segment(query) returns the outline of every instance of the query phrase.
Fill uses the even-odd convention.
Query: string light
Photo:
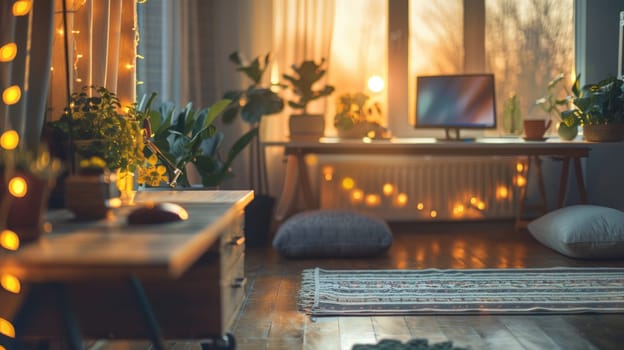
[[[12,42],[10,42],[0,47],[0,62],[9,62],[13,60],[16,57],[17,53],[17,47],[16,43]]]
[[[19,294],[21,289],[21,284],[18,278],[12,275],[7,274],[3,274],[0,278],[0,284],[3,288],[9,292],[16,294]]]
[[[0,147],[1,147],[5,150],[13,150],[18,146],[19,142],[19,135],[16,130],[6,130],[0,137]]]
[[[0,318],[0,334],[2,334],[10,338],[15,338],[15,330],[13,326],[9,321],[2,318]]]
[[[385,183],[382,188],[382,191],[385,196],[389,196],[393,194],[395,190],[395,186],[393,184],[389,183]]]
[[[14,3],[12,8],[12,12],[14,16],[23,16],[28,15],[32,8],[32,0],[19,0]]]
[[[351,203],[356,204],[360,203],[363,201],[364,197],[364,192],[360,189],[355,189],[351,191],[350,196]]]
[[[350,190],[354,188],[355,186],[355,181],[350,177],[344,177],[341,183],[341,187],[345,190]]]
[[[8,189],[10,194],[17,198],[21,198],[25,196],[26,195],[28,190],[28,186],[26,181],[23,177],[17,176],[10,179],[8,185]]]
[[[15,104],[20,100],[21,96],[21,90],[19,86],[17,85],[13,85],[8,87],[4,90],[2,94],[2,98],[3,102],[7,105],[11,105]]]
[[[5,229],[0,232],[0,246],[1,246],[5,249],[11,251],[16,251],[19,247],[20,243],[18,235],[13,231],[11,230]]]

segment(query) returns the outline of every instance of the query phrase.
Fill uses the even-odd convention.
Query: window
[[[417,75],[468,73],[481,71],[494,73],[496,77],[498,114],[499,122],[504,101],[515,93],[521,101],[523,115],[533,115],[542,113],[533,102],[544,94],[548,82],[561,72],[572,78],[568,86],[574,78],[574,0],[537,0],[533,1],[501,0],[411,0],[408,5],[409,10],[391,6],[390,20],[404,21],[403,17],[408,16],[409,34],[408,74],[407,84],[408,92],[408,115],[409,125],[413,125],[415,101],[415,84]],[[404,118],[400,113],[390,113],[395,118]],[[401,102],[391,98],[390,105]],[[398,120],[393,125],[402,125]]]

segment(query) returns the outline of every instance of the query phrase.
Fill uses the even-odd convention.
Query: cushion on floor
[[[576,205],[558,209],[543,216],[529,223],[528,230],[538,241],[566,256],[577,258],[624,258],[624,212],[613,208],[591,205]]]
[[[273,247],[281,254],[288,257],[308,258],[331,257],[362,257],[378,255],[385,252],[392,245],[392,235],[390,229],[385,221],[355,212],[331,210],[317,210],[297,214],[286,220],[279,228],[273,241]]]

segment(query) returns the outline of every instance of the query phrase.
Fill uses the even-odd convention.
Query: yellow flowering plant
[[[156,154],[153,154],[146,158],[146,161],[143,166],[139,168],[139,173],[137,181],[139,185],[146,185],[154,187],[158,187],[162,183],[168,183],[169,181],[167,173],[167,169],[163,164],[159,164],[159,160]]]

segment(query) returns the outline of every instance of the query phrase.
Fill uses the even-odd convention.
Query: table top
[[[53,226],[52,232],[41,237],[38,241],[25,245],[15,252],[0,252],[0,272],[8,272],[24,280],[40,280],[64,278],[70,279],[96,275],[113,276],[135,274],[147,276],[152,273],[161,274],[165,273],[175,278],[184,273],[219,237],[222,231],[228,228],[232,221],[239,217],[243,209],[253,198],[253,191],[208,191],[200,190],[178,191],[150,191],[137,193],[136,205],[146,202],[170,202],[179,204],[189,212],[189,220],[161,224],[139,225],[127,225],[126,216],[135,208],[131,206],[114,209],[107,219],[87,222],[77,222],[72,219],[72,215],[66,211],[50,212],[49,219]]]
[[[299,139],[262,142],[264,146],[280,146],[285,148],[287,154],[296,152],[305,153],[330,154],[394,154],[398,155],[413,154],[440,155],[467,155],[471,156],[492,155],[555,155],[581,157],[585,157],[589,154],[590,143],[581,141],[563,141],[558,138],[547,139],[543,141],[527,141],[519,137],[487,138],[480,138],[470,141],[441,141],[434,138],[348,139],[325,137],[317,139]]]

